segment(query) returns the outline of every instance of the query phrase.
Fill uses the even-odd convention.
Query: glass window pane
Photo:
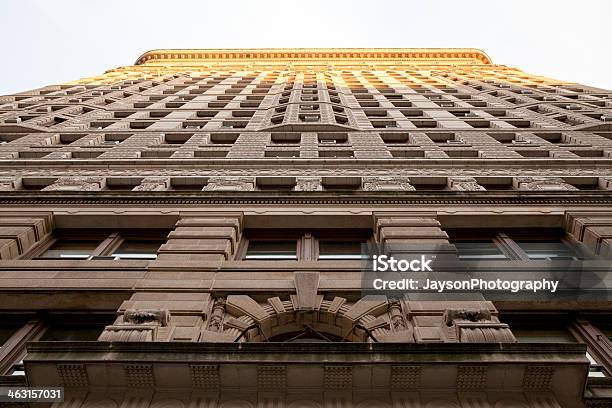
[[[289,240],[250,240],[245,258],[247,260],[297,260],[297,242]]]
[[[512,331],[518,342],[523,343],[577,343],[576,339],[566,330],[562,329],[552,329],[548,330],[544,329],[529,329],[513,328]]]
[[[556,259],[578,259],[576,253],[568,246],[560,240],[554,241],[528,240],[515,240],[515,241],[531,259],[537,260]]]
[[[506,256],[492,240],[462,240],[460,241],[451,241],[457,249],[459,259],[470,260],[487,260],[506,259]]]
[[[161,245],[165,243],[165,241],[149,240],[139,240],[125,239],[117,250],[113,252],[112,256],[121,259],[155,259],[157,256],[157,251]]]
[[[39,257],[44,258],[56,258],[79,259],[85,259],[89,257],[101,242],[100,240],[58,240],[44,253]]]
[[[319,260],[347,260],[354,259],[358,260],[362,258],[361,250],[362,246],[365,242],[359,241],[345,241],[323,240],[319,240]]]

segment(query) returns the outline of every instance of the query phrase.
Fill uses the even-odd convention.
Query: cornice
[[[135,65],[141,65],[158,61],[203,63],[216,61],[255,62],[314,62],[325,63],[359,61],[408,61],[412,62],[427,61],[454,62],[462,60],[474,64],[493,64],[490,58],[484,51],[473,48],[271,48],[265,49],[158,49],[147,51],[136,60]]]
[[[588,193],[584,191],[568,192],[517,192],[511,193],[469,192],[396,193],[386,192],[383,196],[378,192],[367,193],[361,192],[354,194],[347,193],[317,194],[310,192],[299,192],[263,195],[257,192],[232,192],[232,194],[209,192],[195,192],[191,193],[179,192],[130,192],[104,193],[86,192],[18,192],[1,192],[0,197],[0,207],[17,206],[124,206],[196,206],[200,207],[215,206],[243,206],[247,205],[282,206],[308,205],[323,206],[345,206],[350,205],[373,206],[441,205],[530,206],[554,205],[589,206],[612,206],[612,195],[599,192]]]

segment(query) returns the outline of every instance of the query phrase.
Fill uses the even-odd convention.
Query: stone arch
[[[259,302],[247,295],[230,295],[222,302],[224,309],[223,315],[217,313],[214,326],[209,324],[208,331],[204,331],[201,341],[236,341],[261,342],[268,341],[272,338],[302,331],[307,327],[317,332],[348,341],[359,342],[371,341],[373,336],[377,341],[396,341],[413,342],[412,329],[403,316],[399,302],[391,303],[383,296],[366,296],[355,302],[351,302],[341,297],[326,299],[321,295],[317,295],[314,301],[306,307],[300,304],[300,299],[294,294],[285,299],[278,297],[272,297],[263,302]]]

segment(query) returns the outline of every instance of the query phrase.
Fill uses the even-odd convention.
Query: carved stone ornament
[[[565,182],[562,178],[556,177],[517,177],[514,179],[515,187],[520,190],[550,191],[558,190],[561,191],[574,191],[579,189]]]
[[[142,180],[141,184],[133,188],[133,191],[164,191],[169,189],[170,183],[170,178],[166,177],[147,177]]]
[[[105,177],[80,177],[76,176],[74,177],[62,177],[58,179],[52,184],[42,189],[44,191],[99,191],[105,187]]]
[[[456,191],[484,191],[485,189],[483,186],[479,185],[475,178],[471,177],[448,177],[448,186],[451,190]]]
[[[362,187],[364,191],[414,191],[415,189],[410,183],[408,178],[402,177],[364,177],[362,181]]]
[[[170,320],[170,312],[167,310],[138,310],[130,309],[125,311],[123,318],[124,322],[127,323],[139,324],[155,322],[162,326],[162,327],[167,326]]]
[[[388,302],[386,298],[381,296],[366,296],[353,303],[342,297],[327,300],[321,295],[316,294],[312,296],[303,293],[299,295],[290,295],[288,299],[273,297],[264,302],[259,302],[247,295],[230,295],[222,302],[215,301],[212,316],[220,315],[223,306],[225,310],[223,318],[212,317],[207,329],[203,330],[200,337],[200,342],[229,342],[240,341],[255,342],[266,341],[277,336],[295,335],[297,333],[321,333],[323,337],[362,342],[372,341],[387,342],[414,342],[412,326],[404,319],[399,302]],[[306,285],[310,277],[305,277]]]
[[[18,189],[20,187],[21,183],[20,179],[16,177],[0,177],[0,191],[10,191]]]
[[[203,191],[251,191],[255,189],[255,181],[253,177],[211,177],[207,185],[203,189]]]
[[[447,342],[476,343],[514,343],[516,340],[508,325],[500,322],[492,316],[490,311],[486,309],[447,309],[444,313],[444,317],[443,321],[446,327],[441,330]]]
[[[322,177],[297,177],[296,180],[296,184],[294,188],[295,191],[323,191],[322,182]]]

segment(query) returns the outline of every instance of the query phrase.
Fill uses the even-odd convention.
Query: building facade
[[[240,49],[232,50],[157,50],[144,53],[134,65],[112,69],[99,76],[0,97],[0,386],[64,386],[65,401],[54,405],[76,408],[264,408],[401,408],[535,408],[612,406],[612,308],[606,264],[612,250],[612,91],[551,79],[493,63],[484,52],[473,49]],[[457,263],[478,260],[475,272],[522,273],[528,269],[554,273],[559,262],[577,262],[594,281],[581,290],[541,299],[522,295],[476,292],[421,293],[402,291],[376,296],[362,292],[361,250],[363,243],[444,249]]]

